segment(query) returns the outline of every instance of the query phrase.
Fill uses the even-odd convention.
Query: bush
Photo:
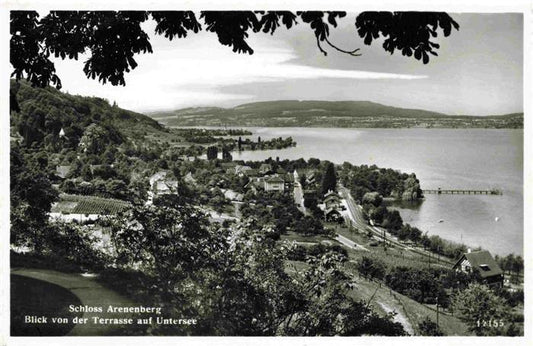
[[[519,305],[520,304],[524,305],[524,294],[523,290],[519,290],[512,292],[506,289],[502,288],[495,291],[495,293],[499,296],[505,299],[506,301],[510,306],[515,307]]]
[[[60,264],[57,270],[80,271],[90,270],[97,271],[105,267],[108,261],[105,254],[96,248],[95,244],[96,240],[90,237],[83,226],[79,226],[74,224],[61,223],[57,223],[49,226],[46,235],[42,240],[42,246],[41,259],[54,267]]]
[[[306,260],[307,256],[320,257],[329,252],[334,252],[342,255],[348,257],[347,250],[338,244],[330,245],[319,243],[307,248],[301,245],[296,245],[288,255],[288,260],[302,261]]]
[[[23,268],[46,269],[54,270],[69,273],[73,273],[82,271],[81,267],[75,264],[56,257],[52,257],[30,253],[17,253],[12,251],[10,254],[10,264],[13,269],[19,267]]]
[[[435,303],[435,298],[438,297],[439,305],[446,307],[449,305],[449,301],[448,296],[440,280],[442,273],[441,271],[433,269],[415,269],[403,266],[399,266],[391,269],[385,277],[385,279],[387,286],[400,293],[406,295],[419,302],[426,303]]]
[[[444,334],[435,322],[434,322],[428,317],[426,317],[423,321],[419,323],[418,328],[419,332],[421,336],[443,336]]]
[[[386,269],[385,263],[380,260],[375,259],[365,256],[363,256],[361,260],[358,262],[357,267],[358,271],[365,277],[368,277],[381,280],[385,277]]]
[[[300,245],[296,245],[287,255],[287,259],[295,261],[304,261],[306,257],[307,253],[307,249],[304,246]]]
[[[308,255],[312,256],[319,257],[323,255],[328,252],[334,252],[338,253],[347,257],[348,255],[347,251],[342,247],[341,246],[336,244],[334,245],[326,245],[321,243],[312,246],[307,250]]]

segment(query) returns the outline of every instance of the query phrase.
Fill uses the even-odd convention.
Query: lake
[[[426,195],[425,200],[417,205],[393,206],[399,210],[404,221],[418,227],[430,235],[436,234],[446,239],[467,244],[474,247],[478,245],[496,254],[503,255],[510,253],[523,255],[523,130],[495,129],[359,129],[315,128],[249,128],[253,133],[253,137],[260,136],[264,140],[276,137],[292,136],[297,143],[297,147],[280,150],[233,152],[234,160],[263,160],[269,157],[282,159],[317,158],[338,163],[348,162],[358,165],[364,164],[396,169],[408,173],[414,172],[420,180],[422,189],[450,188],[463,189],[486,189],[497,188],[504,192],[502,196],[484,195]]]

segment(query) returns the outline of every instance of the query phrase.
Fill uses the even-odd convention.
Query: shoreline
[[[414,129],[358,129],[339,128],[335,130],[327,128],[260,128],[250,129],[265,138],[282,135],[291,135],[299,146],[281,151],[252,152],[235,153],[233,159],[247,161],[261,161],[269,157],[293,160],[315,158],[328,160],[340,165],[346,162],[356,165],[387,167],[407,173],[414,172],[423,184],[429,186],[451,186],[459,188],[489,189],[496,187],[505,192],[498,196],[474,195],[439,195],[439,200],[425,195],[422,218],[411,215],[406,217],[401,213],[406,223],[415,224],[432,234],[437,234],[460,244],[459,232],[465,236],[463,242],[478,244],[496,254],[513,253],[523,255],[524,239],[523,214],[523,129],[463,129],[459,131],[440,129],[429,131]],[[441,218],[454,221],[453,225],[447,222],[435,228],[434,224]],[[447,148],[449,154],[442,156],[443,146]],[[501,218],[498,223],[493,222],[495,217]],[[384,140],[390,135],[395,138]]]
[[[173,125],[166,125],[168,124],[158,122],[161,126],[172,129],[181,128],[186,129],[188,128],[195,129],[265,129],[269,128],[278,129],[328,129],[351,130],[349,129],[358,130],[436,130],[451,130],[466,131],[479,130],[490,131],[509,130],[524,131],[524,127],[517,128],[511,127],[504,127],[500,128],[492,127],[488,128],[480,127],[409,127],[349,127],[327,126],[290,126],[250,125]]]

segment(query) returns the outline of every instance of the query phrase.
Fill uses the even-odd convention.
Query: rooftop
[[[504,274],[502,270],[492,256],[488,251],[482,250],[484,251],[477,251],[463,254],[454,267],[455,268],[465,257],[473,268],[478,268],[481,276],[483,278]]]
[[[281,177],[277,176],[272,176],[274,177],[269,177],[265,179],[266,182],[271,183],[283,183],[285,182]]]

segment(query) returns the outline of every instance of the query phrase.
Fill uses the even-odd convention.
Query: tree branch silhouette
[[[346,50],[329,41],[330,27],[336,28],[338,19],[345,17],[347,12],[336,11],[200,11],[199,15],[191,11],[51,11],[41,19],[36,11],[10,11],[10,61],[13,68],[11,76],[18,80],[25,78],[34,86],[43,87],[51,85],[61,89],[61,82],[51,57],[77,60],[82,53],[90,55],[84,64],[83,70],[88,78],[96,79],[103,84],[125,85],[125,74],[138,67],[135,56],[141,53],[153,53],[149,36],[140,25],[151,19],[156,22],[155,33],[171,40],[175,38],[184,39],[203,30],[216,34],[220,44],[230,47],[234,53],[253,54],[255,50],[247,43],[250,33],[264,32],[274,35],[280,27],[285,27],[288,31],[300,22],[307,24],[315,36],[318,49],[322,54],[327,55],[323,47],[324,43],[341,53],[360,57],[360,49]],[[459,25],[446,12],[362,12],[355,17],[355,32],[367,46],[380,37],[384,38],[383,49],[392,54],[398,49],[402,55],[420,60],[425,64],[429,62],[429,54],[436,56],[440,46],[430,39],[437,37],[440,28],[445,37],[451,35],[452,29],[459,30]]]
[[[326,38],[325,40],[328,44],[330,46],[338,51],[342,53],[348,54],[354,56],[360,56],[363,54],[358,53],[360,50],[360,48],[357,48],[351,51],[348,51],[340,48],[330,42],[329,39]]]

